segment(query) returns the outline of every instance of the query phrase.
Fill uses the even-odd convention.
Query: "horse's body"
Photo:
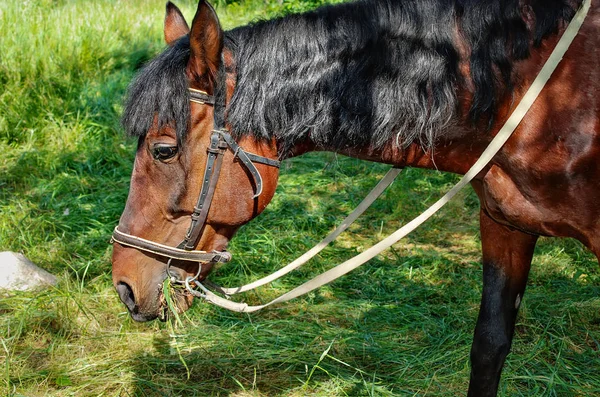
[[[164,37],[172,47],[153,62],[133,85],[124,118],[125,127],[140,138],[129,199],[118,228],[128,233],[167,245],[176,245],[184,232],[200,189],[213,113],[210,106],[188,103],[187,86],[213,93],[221,58],[227,72],[227,124],[243,149],[269,157],[288,157],[314,150],[329,150],[377,162],[463,173],[476,161],[536,76],[580,2],[560,1],[495,1],[391,0],[341,5],[315,12],[222,32],[212,8],[201,1],[190,32],[177,8],[168,3]],[[600,1],[593,0],[589,15],[560,65],[513,136],[472,184],[481,202],[480,218],[484,273],[483,296],[472,349],[470,396],[495,395],[503,362],[510,348],[516,315],[524,292],[536,240],[540,235],[577,238],[600,258]],[[275,168],[257,164],[265,185],[261,197],[253,198],[253,185],[246,170],[228,154],[224,166],[203,233],[195,246],[204,250],[223,250],[238,227],[262,212],[274,193],[278,174]],[[165,308],[159,303],[166,259],[116,244],[113,256],[113,278],[123,300],[138,321],[157,317]],[[194,264],[180,263],[182,274],[194,274]],[[190,296],[180,296],[179,305],[184,309],[192,303]],[[175,154],[156,151],[164,145],[175,149]],[[205,265],[202,276],[211,269]]]

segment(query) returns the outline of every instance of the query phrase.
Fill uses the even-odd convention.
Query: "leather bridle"
[[[214,96],[210,95],[205,91],[189,88],[190,102],[214,106],[214,122],[207,154],[207,159],[200,194],[191,216],[191,222],[183,240],[177,247],[172,247],[126,233],[119,230],[117,225],[112,235],[111,243],[116,243],[170,259],[167,264],[167,275],[170,275],[169,270],[172,259],[202,263],[209,263],[228,262],[231,258],[231,254],[226,251],[217,251],[207,252],[194,249],[205,227],[208,214],[219,177],[225,152],[230,149],[236,158],[245,166],[252,176],[255,187],[255,199],[262,193],[262,178],[254,163],[259,163],[279,168],[281,162],[243,150],[229,133],[225,125],[226,96],[225,75],[224,67],[220,66]],[[202,266],[199,267],[196,277],[200,274]]]

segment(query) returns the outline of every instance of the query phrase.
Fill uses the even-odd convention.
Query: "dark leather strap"
[[[260,163],[279,168],[280,168],[281,161],[271,159],[258,155],[245,151],[244,152],[249,159],[254,163]]]
[[[220,133],[236,156],[239,152],[244,152],[245,155],[250,161],[264,164],[278,168],[280,167],[280,161],[275,160],[267,158],[266,157],[247,152],[241,148],[228,132],[221,130]]]
[[[248,153],[241,149],[227,131],[225,124],[226,102],[226,72],[222,61],[218,69],[213,98],[207,95],[205,103],[213,103],[213,130],[210,143],[202,186],[200,195],[191,217],[191,222],[185,237],[178,247],[188,251],[194,249],[205,227],[206,221],[218,180],[221,168],[224,152],[227,148],[231,149],[249,171],[254,179],[256,188],[254,198],[258,197],[262,192],[262,177],[252,162]],[[253,158],[270,165],[279,167],[279,162],[257,155],[252,154]],[[190,88],[190,99],[200,92]]]
[[[214,105],[214,97],[210,95],[203,91],[191,88],[189,88],[190,101],[195,102],[201,104],[207,104]]]
[[[256,189],[253,198],[257,198],[262,192],[262,178],[260,174],[254,165],[249,158],[246,152],[240,148],[230,135],[226,132],[220,131],[221,136],[225,139],[230,149],[234,152],[234,156],[240,159],[240,160],[248,170],[251,174],[254,180]]]
[[[191,216],[191,222],[185,237],[178,247],[187,250],[193,250],[205,226],[208,213],[219,177],[224,153],[227,148],[227,144],[221,138],[219,134],[215,132],[211,136],[211,142],[208,150],[207,163],[205,169],[201,191],[197,203]]]
[[[204,262],[228,262],[231,258],[231,254],[227,252],[210,252],[191,250],[185,250],[164,245],[119,231],[116,226],[111,237],[111,243],[115,242],[125,246],[131,247],[143,251],[161,256],[185,261]]]

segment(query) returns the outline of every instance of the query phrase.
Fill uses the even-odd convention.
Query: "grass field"
[[[125,202],[136,142],[124,139],[119,123],[123,94],[136,69],[162,49],[163,1],[117,1],[31,0],[20,2],[0,0],[0,215],[0,250],[19,251],[61,278],[59,287],[34,293],[0,293],[0,395],[25,396],[454,396],[466,393],[469,371],[468,356],[481,293],[481,271],[477,222],[478,202],[472,190],[462,194],[436,217],[404,241],[350,275],[303,298],[251,315],[235,314],[198,302],[183,319],[183,327],[170,323],[137,324],[128,317],[111,284],[109,238]],[[528,289],[520,314],[512,352],[504,369],[501,396],[600,396],[600,271],[596,260],[575,241],[542,239],[538,245]],[[240,231],[230,246],[235,260],[217,271],[213,278],[223,285],[239,285],[273,271],[311,247],[355,206],[387,168],[331,154],[311,154],[285,162],[277,195],[264,214]],[[263,302],[375,243],[437,199],[457,178],[452,175],[412,169],[406,171],[351,230],[303,269],[244,298],[252,304]],[[229,28],[257,18],[304,10],[319,5],[319,0],[247,1],[218,4],[223,25]],[[178,3],[188,18],[193,17],[193,1]]]

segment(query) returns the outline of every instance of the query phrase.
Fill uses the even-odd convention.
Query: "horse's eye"
[[[153,145],[152,154],[155,160],[165,161],[174,157],[177,153],[177,146],[173,146],[164,144],[157,144]]]

